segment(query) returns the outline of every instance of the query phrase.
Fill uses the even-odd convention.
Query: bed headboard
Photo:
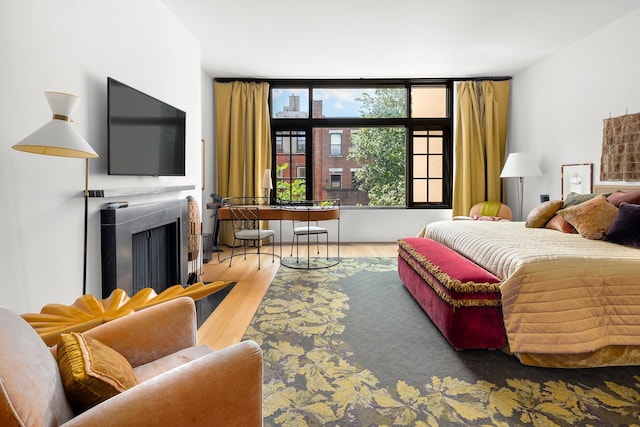
[[[619,190],[626,191],[631,191],[640,190],[640,185],[610,185],[594,184],[594,193],[599,194],[606,193],[604,194],[612,193]]]

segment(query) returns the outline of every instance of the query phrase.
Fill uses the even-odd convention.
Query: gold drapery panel
[[[264,191],[261,187],[261,179],[265,169],[271,168],[271,138],[269,104],[268,106],[269,84],[265,82],[247,82],[235,81],[230,83],[214,82],[216,141],[216,163],[217,193],[222,197],[261,196]],[[229,227],[222,224],[220,238],[220,244],[232,244],[233,236]]]
[[[640,113],[635,113],[613,118],[605,119],[603,125],[603,134],[600,181],[640,181]]]
[[[457,84],[457,114],[455,138],[455,167],[452,215],[468,215],[470,208],[475,204],[482,201],[503,201],[500,174],[506,155],[506,139],[510,85],[510,81],[464,81]]]

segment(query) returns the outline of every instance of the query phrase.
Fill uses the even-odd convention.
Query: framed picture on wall
[[[561,176],[561,189],[562,199],[564,200],[569,193],[573,193],[584,194],[593,192],[593,163],[586,163],[582,164],[568,164],[562,165]]]

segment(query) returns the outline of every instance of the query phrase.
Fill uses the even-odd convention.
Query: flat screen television
[[[108,175],[185,176],[185,135],[186,113],[172,106],[122,83],[112,78],[108,78]]]

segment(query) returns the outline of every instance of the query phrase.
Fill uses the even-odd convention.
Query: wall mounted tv
[[[185,112],[111,78],[108,78],[108,175],[185,176],[185,130],[186,116]]]

